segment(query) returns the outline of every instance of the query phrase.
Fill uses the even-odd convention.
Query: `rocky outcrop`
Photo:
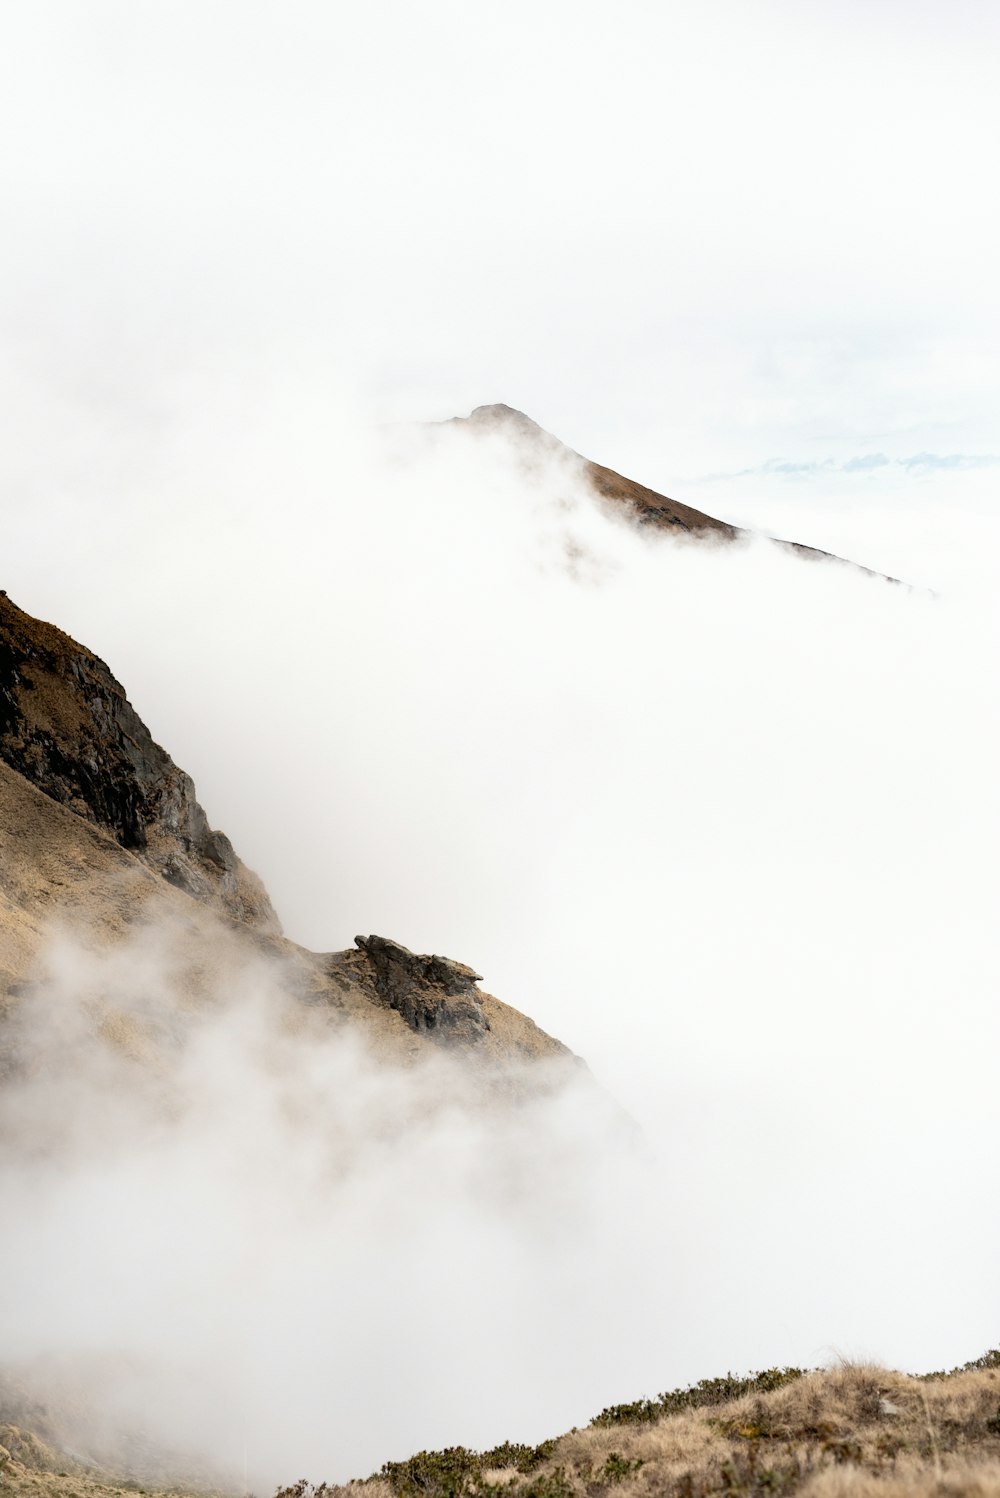
[[[200,900],[220,905],[231,917],[262,930],[277,931],[277,918],[260,880],[242,865],[226,835],[212,829],[196,797],[192,780],[152,738],[105,662],[53,626],[31,617],[0,592],[0,756],[42,792],[113,835],[120,846],[136,854],[162,878]]]
[[[420,955],[389,939],[371,935],[355,937],[356,945],[368,960],[373,985],[379,1001],[402,1016],[410,1029],[446,1041],[457,1040],[469,1043],[482,1038],[491,1028],[483,1006],[483,998],[476,986],[482,977],[471,968],[455,960],[435,955]]]

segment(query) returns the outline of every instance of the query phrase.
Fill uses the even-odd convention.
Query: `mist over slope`
[[[22,1354],[126,1355],[138,1403],[237,1462],[246,1426],[262,1477],[350,1475],[423,1446],[543,1438],[634,1388],[662,1388],[730,1367],[819,1362],[835,1347],[915,1368],[958,1362],[995,1312],[996,1208],[987,1190],[998,1111],[991,1077],[996,1030],[995,594],[930,597],[759,544],[681,547],[608,515],[563,456],[539,463],[504,436],[410,432],[379,438],[349,408],[284,401],[256,422],[218,408],[149,468],[150,513],[175,517],[156,531],[157,568],[138,567],[154,529],[84,531],[59,620],[92,640],[159,715],[157,729],[269,889],[291,935],[320,947],[383,929],[416,949],[454,952],[586,1059],[644,1130],[642,1159],[571,1090],[497,1130],[464,1102],[424,1114],[441,1089],[430,1072],[403,1089],[309,1038],[281,1041],[283,1010],[264,979],[240,972],[168,1061],[163,1083],[177,1129],[122,1077],[65,1091],[55,1049],[57,1110],[33,1087],[18,1103],[47,1122],[56,1164],[39,1182],[9,1155],[9,1198],[22,1202],[10,1299]],[[74,954],[54,969],[55,1013],[81,1010]],[[43,1261],[65,1294],[44,1306],[16,1294]],[[87,573],[113,555],[121,593],[95,597]],[[151,1000],[125,967],[121,1007]],[[111,1406],[131,1397],[109,1376]]]
[[[917,6],[761,1],[368,5],[40,0],[5,8],[0,35],[3,200],[10,229],[0,239],[0,468],[5,516],[2,588],[106,661],[247,867],[260,871],[287,936],[239,938],[115,838],[0,765],[0,974],[43,963],[10,1013],[53,1018],[19,1040],[33,1060],[0,1139],[0,1296],[23,1362],[74,1365],[120,1428],[131,1393],[179,1446],[212,1448],[253,1483],[363,1471],[423,1445],[551,1436],[611,1401],[735,1369],[867,1353],[906,1369],[953,1366],[996,1337],[997,895],[1000,219],[994,200],[999,10],[976,0]],[[534,1092],[530,1141],[483,1124],[483,1102],[384,998],[396,981],[355,948],[344,1000],[387,1028],[348,1066],[317,997],[358,931],[394,937],[434,1004],[451,981],[432,955],[454,957],[579,1054],[642,1129],[643,1168],[578,1089]],[[501,434],[400,430],[502,400],[523,411],[653,512],[793,539],[928,590],[913,593],[761,544],[679,545],[599,503],[572,452],[538,458]],[[391,1031],[408,1077],[386,1090]],[[310,1114],[337,1140],[331,1171]]]
[[[452,418],[448,425],[463,427],[473,434],[505,438],[518,447],[524,467],[563,465],[576,468],[578,483],[605,504],[607,513],[625,517],[641,527],[672,535],[674,539],[715,545],[761,539],[760,528],[746,529],[673,499],[574,452],[522,412],[501,403],[475,408],[468,417]],[[772,538],[777,545],[807,559],[844,561],[826,551],[794,541]],[[566,556],[571,565],[575,559],[571,542]]]
[[[518,1013],[477,989],[481,976],[466,964],[440,955],[420,955],[383,936],[355,937],[355,951],[310,953],[282,938],[280,925],[260,879],[243,865],[225,834],[211,829],[190,778],[153,739],[105,663],[56,627],[31,617],[0,592],[0,828],[6,861],[4,930],[0,935],[0,1014],[31,990],[47,922],[99,947],[129,937],[144,926],[172,925],[177,942],[188,929],[189,990],[198,993],[198,968],[207,969],[201,986],[210,988],[219,968],[211,948],[220,947],[239,965],[241,950],[284,967],[290,992],[360,1026],[368,1042],[384,1044],[399,1059],[432,1040],[467,1048],[470,1063],[487,1066],[533,1057],[566,1058],[566,1050]]]
[[[642,1167],[612,1108],[586,1083],[558,1070],[522,1075],[515,1108],[485,1094],[482,1073],[452,1052],[425,1052],[406,1067],[367,1046],[361,1025],[336,1029],[288,997],[280,968],[236,949],[221,963],[207,1003],[185,1003],[176,930],[162,923],[122,947],[98,954],[64,940],[50,949],[47,976],[14,1033],[18,1069],[0,1093],[0,1178],[6,1217],[2,1291],[5,1371],[32,1400],[41,1402],[64,1450],[143,1481],[192,1474],[233,1484],[246,1463],[255,1488],[268,1488],[295,1470],[364,1470],[430,1434],[446,1443],[469,1420],[484,1434],[500,1420],[530,1421],[551,1387],[575,1383],[562,1323],[597,1251],[614,1258],[617,1230],[597,1208],[618,1198]],[[519,1332],[529,1324],[550,1346],[520,1382],[514,1411],[503,1388]],[[472,1399],[468,1359],[483,1356]],[[18,1409],[3,1399],[4,1417],[18,1423]]]
[[[189,779],[153,740],[106,664],[55,627],[33,618],[0,593],[0,1085],[0,1190],[5,1206],[0,1425],[18,1452],[40,1435],[56,1443],[56,1464],[96,1463],[121,1478],[226,1481],[251,1462],[258,1478],[274,1484],[299,1454],[318,1461],[374,1460],[379,1397],[366,1389],[363,1420],[324,1415],[359,1380],[355,1360],[371,1331],[358,1308],[381,1282],[382,1343],[428,1330],[393,1293],[395,1259],[404,1238],[407,1273],[435,1303],[452,1292],[464,1303],[501,1244],[489,1223],[513,1193],[521,1204],[494,1275],[528,1298],[519,1258],[541,1234],[570,1228],[548,1205],[557,1197],[576,1219],[588,1213],[594,1150],[628,1169],[635,1152],[634,1131],[577,1060],[524,1016],[482,991],[471,967],[440,955],[421,956],[382,936],[357,937],[355,951],[311,953],[284,939],[263,887],[209,823]],[[481,1244],[467,1266],[441,1254],[440,1232],[456,1213],[459,1260]]]

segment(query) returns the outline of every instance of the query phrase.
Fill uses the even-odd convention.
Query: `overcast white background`
[[[0,51],[3,584],[22,607],[55,621],[107,659],[155,735],[194,776],[208,813],[265,878],[291,937],[326,949],[371,930],[475,964],[492,990],[572,1045],[641,1123],[663,1164],[657,1210],[677,1257],[646,1330],[604,1323],[591,1354],[598,1403],[733,1368],[859,1352],[917,1369],[965,1360],[996,1339],[996,752],[998,218],[995,199],[997,12],[985,4],[579,4],[132,4],[9,6]],[[502,449],[422,444],[405,426],[499,400],[518,406],[581,452],[702,509],[853,557],[936,591],[936,599],[760,550],[702,554],[646,543],[592,511],[565,474],[532,488]],[[594,1414],[552,1389],[553,1421]],[[579,576],[564,566],[567,535],[588,558]],[[614,1294],[596,1261],[588,1296]]]

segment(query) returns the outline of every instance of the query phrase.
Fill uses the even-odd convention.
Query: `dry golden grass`
[[[839,1467],[818,1472],[799,1490],[803,1498],[995,1498],[1000,1491],[1000,1463],[957,1460],[939,1475],[918,1460],[901,1458],[892,1473],[872,1473],[853,1467]]]
[[[355,1024],[373,1052],[386,1060],[407,1065],[428,1052],[428,1039],[413,1032],[399,1015],[378,1002],[350,965],[360,954],[346,953],[334,977],[326,957],[310,953],[281,936],[265,934],[229,920],[167,883],[104,830],[48,797],[0,759],[0,1021],[17,1007],[23,993],[45,978],[45,957],[55,930],[65,933],[88,949],[110,953],[146,930],[169,932],[174,954],[172,981],[192,997],[213,992],[219,972],[234,972],[259,957],[280,967],[288,988],[308,995],[329,1014]],[[475,1050],[475,1060],[494,1067],[522,1061],[568,1059],[566,1049],[518,1011],[483,992],[483,1009],[491,1027]],[[108,1040],[123,1040],[111,1027]],[[3,1065],[3,1038],[0,1034],[0,1071]]]
[[[387,1466],[384,1473],[364,1481],[313,1487],[303,1481],[281,1490],[281,1498],[474,1498],[478,1494],[518,1498],[705,1498],[717,1494],[740,1498],[771,1498],[775,1494],[809,1498],[1000,1498],[1000,1363],[970,1368],[924,1380],[871,1365],[845,1365],[804,1375],[771,1392],[678,1411],[644,1423],[602,1424],[572,1431],[538,1448],[497,1447],[493,1464],[459,1448]],[[182,1490],[147,1486],[76,1467],[36,1437],[8,1425],[0,1434],[0,1491],[15,1498],[118,1498],[141,1491],[182,1495]]]
[[[593,1428],[561,1438],[544,1470],[562,1469],[572,1493],[594,1494],[594,1475],[604,1470],[612,1453],[640,1467],[615,1482],[600,1483],[601,1490],[613,1486],[622,1498],[675,1493],[690,1498],[700,1494],[793,1492],[815,1498],[934,1493],[1000,1495],[1000,1369],[980,1367],[929,1382],[873,1366],[849,1365],[807,1375],[767,1394],[745,1397],[731,1403],[669,1415],[654,1424]]]
[[[1000,1498],[1000,1355],[993,1354],[955,1373],[918,1379],[869,1364],[844,1365],[799,1376],[764,1377],[765,1385],[788,1379],[768,1392],[731,1397],[737,1381],[719,1380],[693,1391],[695,1407],[682,1407],[687,1396],[667,1397],[669,1413],[657,1415],[660,1402],[642,1402],[603,1414],[599,1421],[534,1449],[504,1447],[480,1457],[461,1448],[421,1455],[382,1469],[394,1498],[468,1498],[505,1491],[512,1498],[660,1498],[705,1498],[718,1494],[762,1498],[781,1493],[804,1498],[961,1498]],[[384,1485],[376,1479],[334,1491],[358,1498],[385,1498]],[[312,1490],[299,1484],[286,1498],[312,1498]],[[513,1465],[498,1465],[496,1456],[511,1452]],[[706,1392],[721,1402],[703,1403]]]

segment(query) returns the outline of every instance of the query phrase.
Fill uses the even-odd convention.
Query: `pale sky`
[[[383,418],[443,416],[495,399],[523,408],[578,447],[662,485],[768,463],[1000,453],[996,411],[998,218],[994,192],[996,8],[984,3],[675,3],[408,4],[40,3],[7,12],[2,67],[4,234],[2,315],[8,359],[72,407],[100,408],[115,426],[167,422],[193,373],[271,373],[307,357],[360,393]]]
[[[521,1326],[490,1372],[498,1439],[544,1436],[610,1402],[734,1368],[864,1353],[916,1370],[971,1359],[997,1338],[995,1169],[997,730],[998,381],[997,8],[982,2],[482,4],[37,3],[4,14],[0,52],[0,370],[6,590],[107,658],[153,733],[194,777],[210,818],[266,880],[291,937],[326,950],[370,930],[474,964],[488,988],[570,1043],[643,1126],[662,1164],[649,1242],[669,1241],[672,1271],[627,1329],[604,1318],[550,1393],[517,1403]],[[579,451],[695,506],[883,568],[939,595],[895,589],[759,549],[727,556],[649,547],[606,521],[571,488],[528,486],[503,451],[425,450],[405,427],[495,401],[520,407]],[[555,1319],[575,1335],[633,1249],[613,1261],[573,1259],[584,1290]],[[425,1443],[495,1438],[454,1387],[454,1420]],[[365,1453],[405,1456],[399,1427],[366,1429]],[[565,540],[583,547],[583,577],[566,574]]]

